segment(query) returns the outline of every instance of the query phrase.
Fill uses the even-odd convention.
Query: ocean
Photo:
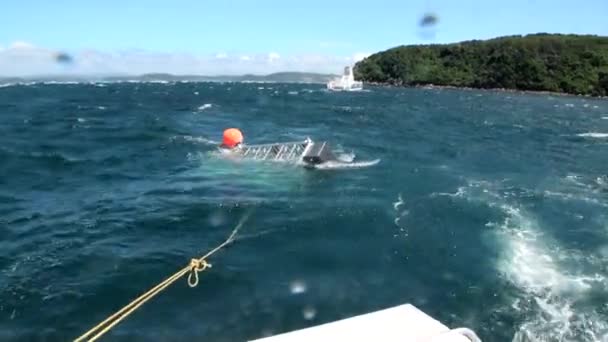
[[[503,92],[369,87],[362,93],[330,93],[322,85],[263,83],[130,83],[38,84],[0,86],[0,341],[67,341],[75,338],[147,290],[223,241],[246,212],[251,214],[233,244],[209,258],[213,267],[200,274],[200,285],[191,289],[184,278],[139,309],[102,339],[109,341],[244,341],[316,325],[409,302],[450,327],[471,327],[485,341],[608,341],[608,100]],[[360,169],[310,170],[288,164],[228,160],[215,153],[224,128],[239,127],[250,144],[302,140],[307,137],[328,143],[357,160],[381,159],[378,164]]]

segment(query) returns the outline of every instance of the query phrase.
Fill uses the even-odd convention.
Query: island
[[[539,33],[522,36],[509,36],[486,40],[477,40],[448,44],[415,45],[401,46],[371,55],[356,64],[354,70],[356,79],[370,83],[405,86],[427,86],[432,85],[465,88],[498,89],[556,92],[581,95],[608,96],[608,37],[589,35],[570,35]]]

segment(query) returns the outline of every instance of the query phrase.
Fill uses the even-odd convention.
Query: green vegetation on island
[[[525,36],[510,36],[481,41],[469,41],[451,44],[418,45],[402,46],[374,54],[356,64],[354,70],[356,79],[368,82],[406,86],[429,85],[478,88],[492,88],[534,91],[544,91],[601,96],[608,96],[608,37],[585,35],[567,35],[539,33]]]

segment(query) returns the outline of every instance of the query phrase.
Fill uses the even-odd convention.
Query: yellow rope
[[[166,279],[153,288],[137,298],[127,305],[73,341],[78,342],[84,341],[91,335],[94,335],[86,341],[91,342],[95,341],[125,318],[144,304],[149,300],[179,279],[187,273],[189,273],[188,278],[188,285],[191,287],[197,287],[199,280],[198,273],[204,271],[212,266],[205,260],[227,245],[233,242],[239,230],[249,217],[252,211],[248,211],[243,217],[226,240],[215,248],[203,256],[197,259],[191,259],[190,264]]]

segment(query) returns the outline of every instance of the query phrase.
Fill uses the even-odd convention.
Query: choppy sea
[[[112,341],[243,341],[315,325],[410,302],[450,327],[469,326],[485,341],[608,341],[608,100],[496,92],[371,87],[359,93],[329,93],[321,85],[257,83],[94,83],[7,85],[0,88],[0,341],[66,341],[74,338],[225,239],[245,212],[252,212],[233,245],[210,258],[213,268],[201,274],[199,286],[190,289],[183,279],[138,310],[105,337]],[[311,139],[328,142],[336,149],[362,160],[381,159],[374,167],[343,170],[307,170],[295,165],[227,160],[214,152],[226,127],[239,127],[249,144]]]

